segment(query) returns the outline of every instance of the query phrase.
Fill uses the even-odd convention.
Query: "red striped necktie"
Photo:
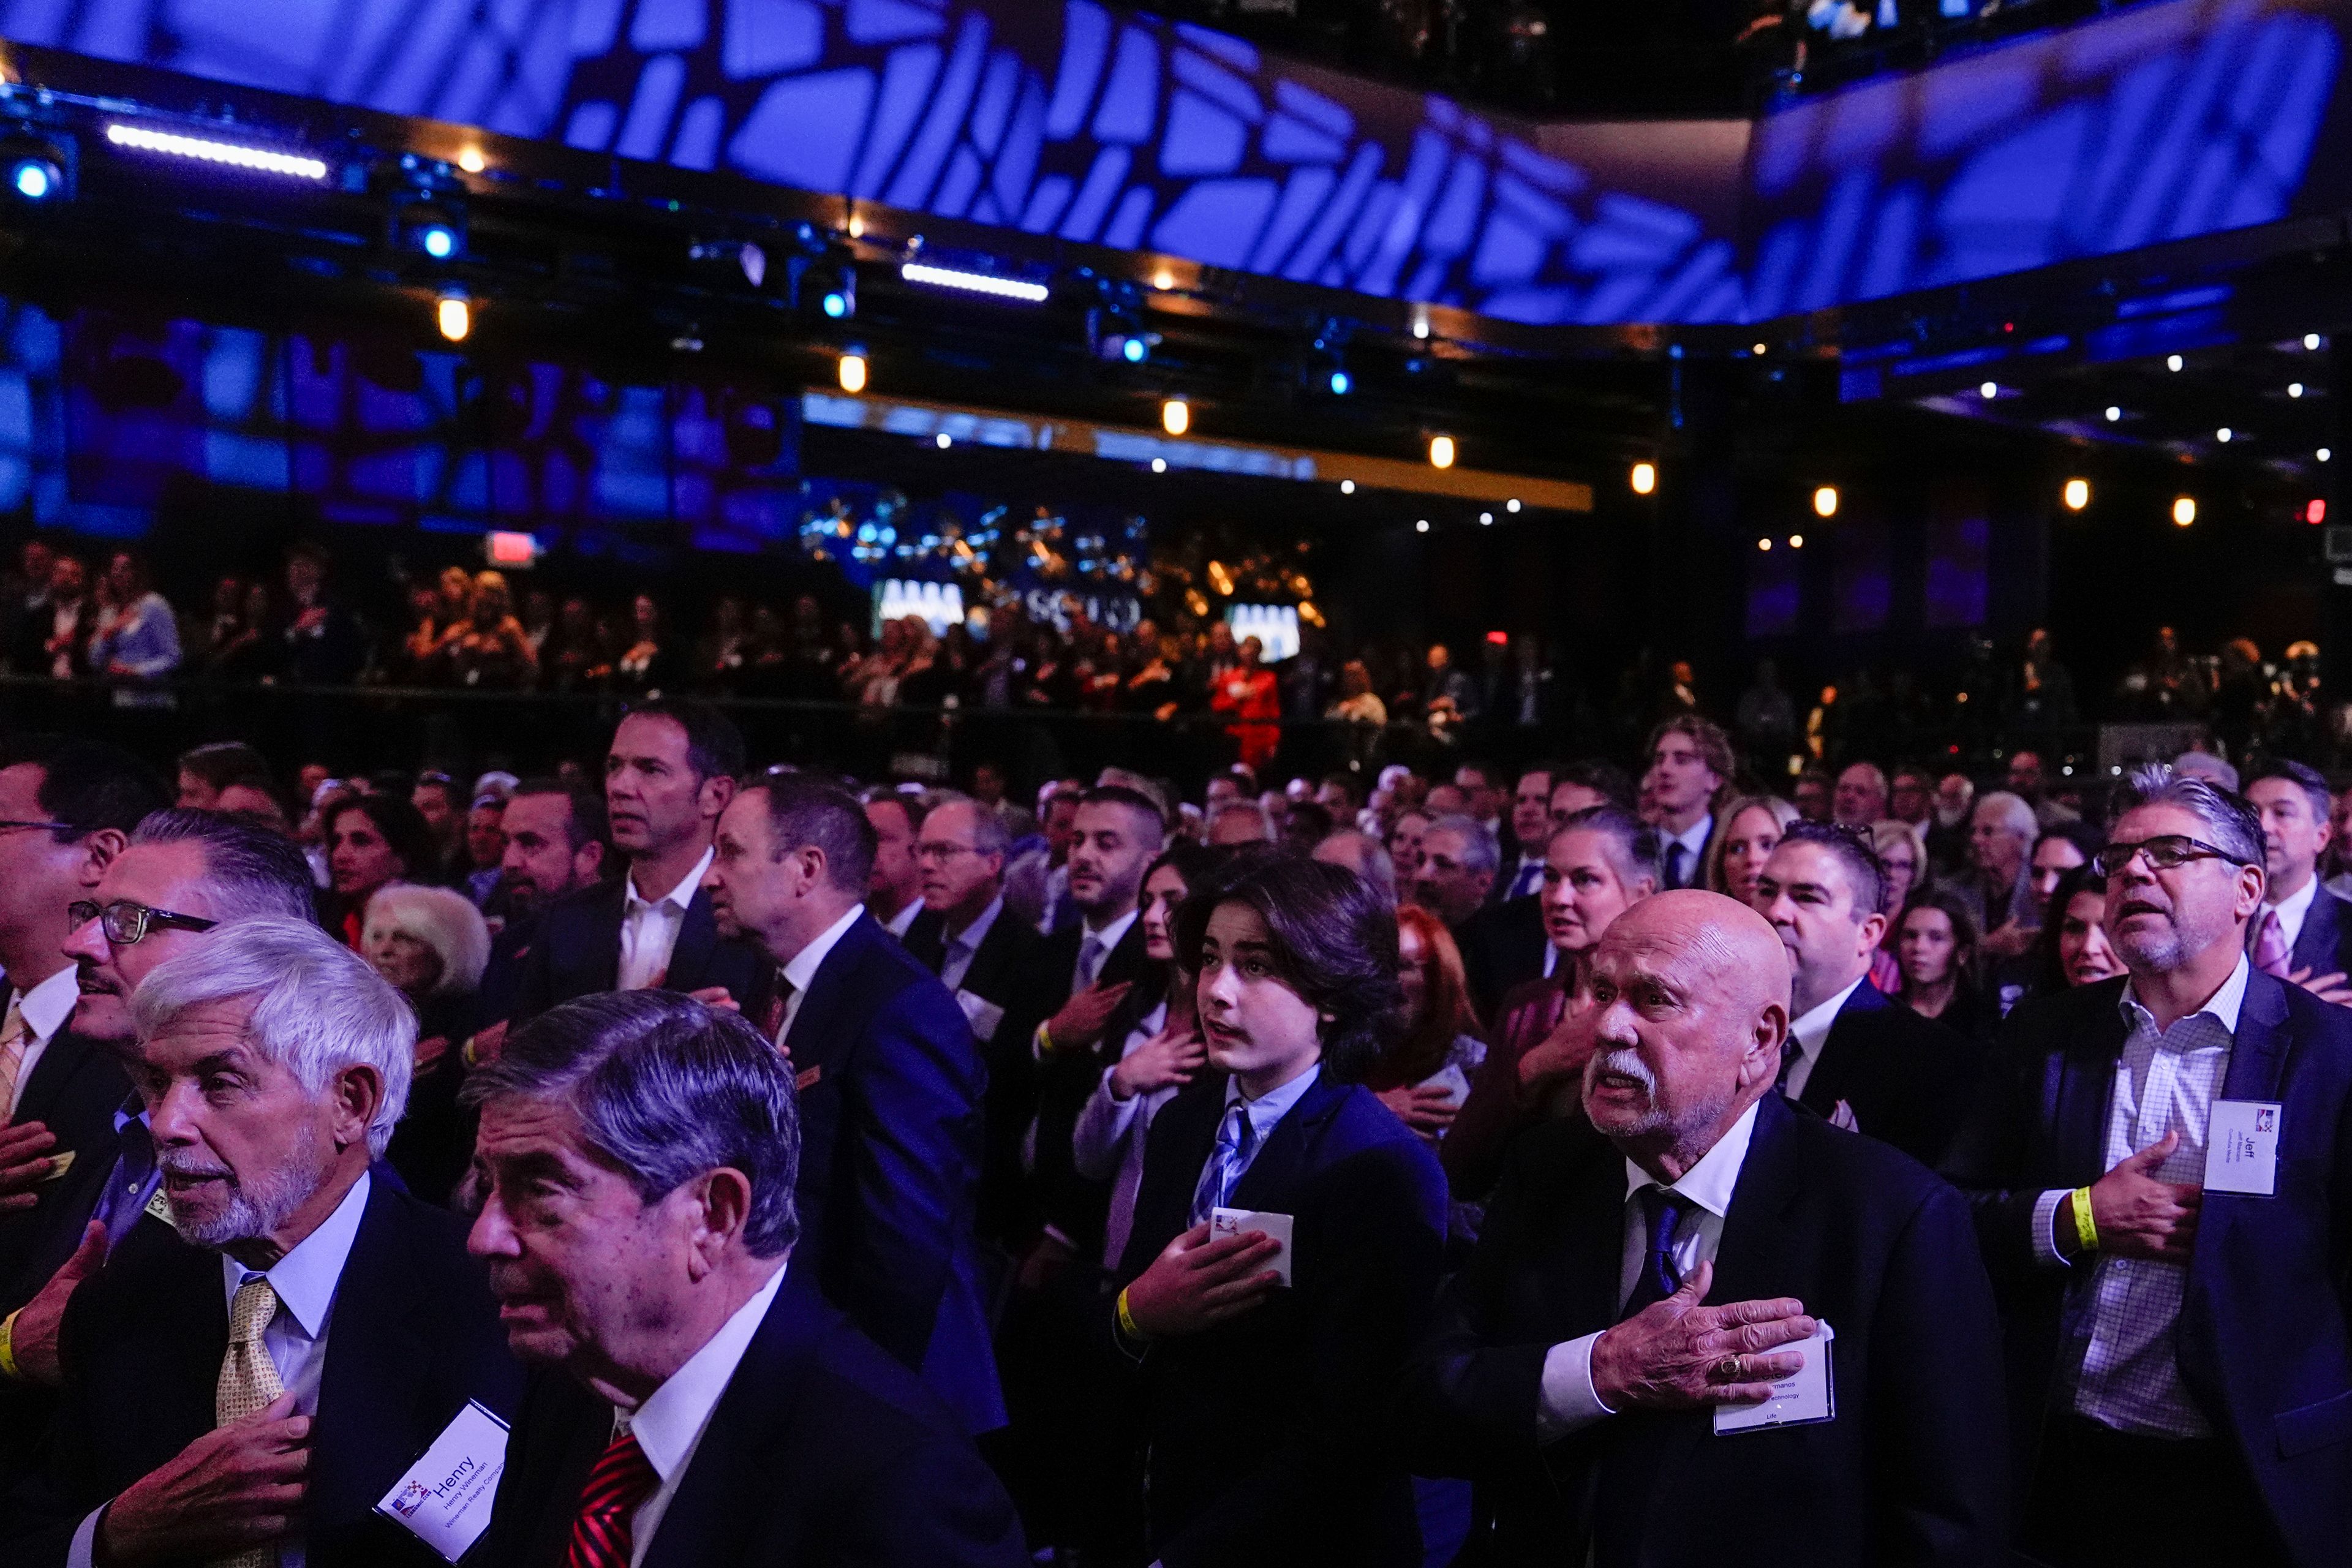
[[[628,1568],[632,1552],[632,1521],[636,1510],[658,1487],[660,1478],[632,1433],[624,1431],[614,1436],[593,1469],[582,1493],[570,1537],[565,1568]]]

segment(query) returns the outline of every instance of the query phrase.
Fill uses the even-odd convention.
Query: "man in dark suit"
[[[373,1507],[470,1400],[509,1415],[521,1390],[479,1268],[465,1258],[460,1226],[370,1172],[405,1101],[415,1037],[409,1005],[360,959],[313,924],[255,920],[224,927],[150,973],[136,994],[137,1080],[163,1168],[172,1226],[141,1226],[70,1300],[60,1342],[65,1395],[47,1466],[12,1499],[5,1555],[15,1564],[230,1558],[253,1548],[299,1549],[315,1566],[430,1564],[436,1554]]]
[[[1712,815],[1717,796],[1736,773],[1736,762],[1728,737],[1710,721],[1685,712],[1660,722],[1650,738],[1650,763],[1643,783],[1655,811],[1662,845],[1663,889],[1702,887],[1706,855],[1716,826]]]
[[[1510,804],[1510,834],[1506,851],[1511,858],[1489,895],[1489,906],[1516,899],[1531,897],[1541,889],[1545,847],[1549,837],[1549,802],[1556,765],[1543,762],[1522,769],[1517,776]]]
[[[605,763],[605,794],[611,842],[627,865],[622,878],[580,889],[546,906],[521,971],[512,1017],[517,1024],[565,1000],[603,990],[656,987],[717,999],[719,992],[756,1014],[766,1004],[772,976],[755,946],[718,931],[704,882],[711,862],[712,833],[744,767],[744,744],[733,723],[711,706],[694,700],[656,700],[635,705],[618,725]]]
[[[1957,1032],[1891,1001],[1866,978],[1884,932],[1883,874],[1867,840],[1858,830],[1799,821],[1790,826],[1763,868],[1756,894],[1757,908],[1780,934],[1793,970],[1793,1021],[1780,1082],[1786,1094],[1834,1122],[1890,1142],[1926,1164],[1940,1159],[1960,1118],[1978,1064],[1974,1049]]]
[[[114,1115],[130,1087],[111,1052],[68,1026],[80,993],[65,943],[75,924],[69,907],[90,898],[142,816],[167,803],[162,779],[137,759],[109,745],[53,736],[23,735],[0,744],[0,819],[18,826],[0,832],[0,966],[9,988],[5,1015],[0,1018],[0,1315],[22,1308],[73,1251],[115,1152]]]
[[[2279,760],[2256,772],[2246,785],[2245,796],[2259,815],[2264,831],[2265,879],[2263,908],[2251,928],[2250,951],[2255,966],[2276,978],[2304,985],[2326,1001],[2352,1004],[2352,907],[2321,885],[2316,868],[2331,837],[2333,800],[2325,777],[2305,763]]]
[[[1407,1381],[1405,1413],[1418,1464],[1478,1483],[1486,1532],[1465,1557],[1496,1564],[1731,1563],[1854,1568],[1895,1563],[1992,1568],[2008,1562],[1997,1320],[1984,1269],[1968,1247],[1969,1213],[1959,1195],[1897,1151],[1828,1126],[1773,1091],[1788,1026],[1789,969],[1772,931],[1757,914],[1717,894],[1685,889],[1649,899],[1612,923],[1592,961],[1596,1050],[1584,1076],[1584,1119],[1547,1122],[1517,1141],[1470,1265],[1449,1284]],[[1727,1432],[1716,1426],[1817,1357],[1826,1358],[1827,1407],[1789,1410],[1785,1427]]]
[[[2247,962],[2245,931],[2263,903],[2264,838],[2256,813],[2239,797],[2158,765],[2131,777],[2132,804],[2095,858],[2107,878],[2105,929],[2129,975],[2024,1004],[2011,1016],[1945,1170],[1976,1205],[1979,1233],[2003,1300],[2020,1479],[2029,1485],[2019,1544],[2053,1568],[2156,1560],[2300,1565],[2340,1563],[2352,1530],[2352,1017]]]
[[[625,992],[570,1003],[518,1031],[499,1060],[468,1083],[466,1098],[481,1110],[477,1161],[486,1190],[469,1245],[488,1264],[516,1353],[540,1367],[509,1441],[485,1553],[511,1568],[1014,1568],[1027,1561],[1009,1501],[946,1407],[819,1293],[814,1240],[803,1247],[795,1199],[801,1138],[792,1069],[746,1020],[677,996]]]
[[[514,1007],[524,968],[537,939],[540,916],[556,901],[602,884],[612,855],[604,799],[549,777],[522,780],[509,798],[500,823],[507,838],[499,869],[501,893],[509,911],[506,923],[493,939],[490,958],[475,997],[475,1028],[497,1031],[483,1046],[482,1054],[492,1054]]]
[[[803,1272],[872,1340],[922,1376],[974,1434],[1001,1426],[1004,1415],[990,1344],[973,1219],[981,1138],[982,1063],[967,1022],[948,990],[865,911],[875,833],[859,803],[845,791],[804,774],[776,774],[739,793],[722,818],[709,884],[722,930],[753,941],[779,967],[776,1040],[798,1070],[803,1148],[797,1176]]]
[[[290,602],[283,631],[283,670],[287,680],[299,684],[341,685],[355,679],[367,654],[365,636],[351,611],[334,600],[330,585],[331,558],[323,545],[303,541],[287,552],[286,583]]]
[[[1207,910],[1187,903],[1179,915],[1176,951],[1200,976],[1197,996],[1210,1067],[1160,1110],[1150,1128],[1111,1332],[1138,1372],[1152,1556],[1167,1568],[1331,1563],[1378,1568],[1422,1562],[1410,1483],[1386,1420],[1394,1376],[1424,1322],[1442,1265],[1446,1186],[1432,1153],[1355,1079],[1375,1060],[1384,1022],[1401,1006],[1393,910],[1352,872],[1293,857],[1273,857],[1240,873]],[[1271,1269],[1278,1246],[1255,1228],[1213,1239],[1215,1208],[1263,1211],[1292,1220],[1287,1289]]]
[[[995,1035],[1024,979],[1026,963],[1038,939],[1034,927],[1006,913],[1002,877],[1011,841],[999,814],[963,795],[937,796],[924,817],[912,853],[919,869],[919,912],[903,938],[908,950],[942,980],[966,1015],[985,1058],[993,1059]]]

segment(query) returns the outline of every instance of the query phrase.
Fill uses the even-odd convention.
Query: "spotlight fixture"
[[[404,172],[387,189],[387,247],[396,251],[413,252],[438,264],[461,257],[467,247],[467,221],[463,202],[451,199],[435,185],[430,175],[417,172],[404,160]]]
[[[2326,447],[2318,447],[2315,453],[2315,458],[2317,461],[2324,463],[2330,461],[2332,455],[2331,449]]]
[[[6,193],[27,205],[37,205],[58,199],[69,199],[73,194],[74,148],[70,141],[54,141],[32,135],[16,135],[0,139],[0,171],[4,171]]]
[[[487,158],[478,147],[469,146],[460,151],[457,160],[458,167],[467,174],[477,174],[484,173],[487,167]]]
[[[2222,426],[2216,431],[2216,438],[2220,443],[2228,444],[2233,439],[2233,432],[2231,426]]]
[[[1168,465],[1165,458],[1155,457],[1151,461],[1150,467],[1153,473],[1158,474],[1165,474],[1168,470]]]
[[[1352,390],[1353,384],[1351,375],[1345,369],[1333,369],[1328,376],[1327,386],[1334,396],[1347,396]]]
[[[1340,481],[1339,488],[1342,495],[1354,495],[1357,487],[1355,482],[1352,479]]]
[[[436,325],[441,335],[449,342],[462,342],[469,335],[472,324],[471,304],[464,294],[449,293],[439,297],[436,306]]]
[[[732,285],[738,278],[755,289],[762,286],[768,261],[764,249],[757,244],[730,240],[695,241],[688,247],[688,261],[714,282]]]
[[[839,384],[844,391],[853,394],[864,393],[868,382],[869,365],[866,357],[861,353],[850,353],[843,355],[838,363],[837,373]]]
[[[1832,486],[1822,486],[1815,490],[1812,499],[1813,509],[1817,515],[1824,519],[1833,518],[1839,508],[1841,497],[1838,489]]]
[[[1801,549],[1804,545],[1804,537],[1801,532],[1790,536],[1788,540],[1789,547],[1793,550]]]
[[[1493,513],[1489,511],[1480,513],[1479,521],[1482,526],[1492,526],[1494,520]]]
[[[2311,352],[2316,352],[2322,345],[2322,339],[2319,333],[2307,333],[2303,340],[2303,345],[2305,350]]]
[[[107,141],[118,147],[159,153],[227,167],[313,181],[324,181],[330,173],[327,163],[320,159],[201,137],[189,136],[117,122],[106,126]]]
[[[2105,408],[2104,416],[2107,422],[2112,423],[2117,422],[2121,419],[2123,411],[2116,405],[2109,405]]]
[[[2184,362],[2181,355],[2175,353],[2167,357],[2167,367],[2169,372],[2178,373],[2183,369]]]
[[[1761,552],[1769,552],[1772,548],[1772,542],[1769,537],[1758,539],[1757,549]]]
[[[1752,354],[1758,357],[1762,357],[1768,353],[1768,345],[1760,342],[1752,345]]]
[[[2304,396],[2305,389],[2304,384],[2299,382],[2290,383],[2287,388],[2287,395],[2293,399],[2299,399]]]
[[[2091,489],[2087,481],[2079,478],[2066,480],[2062,492],[2063,502],[2069,510],[2081,511],[2088,506],[2091,495]]]
[[[940,431],[934,437],[934,444],[938,448],[942,450],[949,449],[952,445],[952,438],[946,431]]]
[[[1162,292],[1173,290],[1176,281],[1174,276],[1171,270],[1163,267],[1155,271],[1151,281],[1154,289]]]
[[[1169,436],[1181,437],[1188,432],[1190,426],[1190,405],[1181,398],[1171,398],[1162,403],[1161,416],[1163,428]]]
[[[1431,437],[1428,444],[1428,458],[1433,467],[1442,470],[1450,469],[1456,460],[1456,447],[1454,438],[1445,435],[1438,435]]]
[[[1431,326],[1425,312],[1416,311],[1412,323],[1412,336],[1417,341],[1425,341],[1431,337]]]
[[[1979,385],[1979,395],[1984,400],[1990,401],[1998,397],[2000,391],[1999,384],[1992,381],[1986,381]]]
[[[2198,510],[2195,499],[2182,495],[2174,501],[2171,510],[2172,520],[2176,526],[2185,528],[2191,526],[2196,521]]]
[[[1415,529],[1416,532],[1425,534],[1430,531],[1430,524],[1427,519],[1421,519],[1416,521]]]
[[[2314,498],[2308,501],[2304,509],[2303,515],[2307,525],[2318,526],[2325,522],[2327,512],[2327,505],[2324,499]]]
[[[1518,513],[1522,509],[1522,501],[1517,498],[1511,498],[1506,501],[1506,510],[1514,514]]]
[[[1657,480],[1657,469],[1654,464],[1647,462],[1638,462],[1633,466],[1630,477],[1631,489],[1638,495],[1648,496],[1655,490]]]
[[[1013,302],[1042,305],[1050,298],[1050,289],[1044,284],[919,262],[907,262],[899,268],[902,279],[910,283],[971,293]]]

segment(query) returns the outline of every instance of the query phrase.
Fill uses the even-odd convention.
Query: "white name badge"
[[[2278,1135],[2283,1107],[2277,1103],[2219,1100],[2212,1104],[2203,1186],[2209,1192],[2274,1196]]]
[[[1717,1405],[1714,1412],[1714,1431],[1717,1436],[1829,1421],[1834,1417],[1834,1394],[1832,1374],[1832,1347],[1835,1333],[1829,1323],[1822,1321],[1811,1339],[1779,1348],[1773,1353],[1801,1352],[1804,1363],[1798,1372],[1773,1384],[1770,1397],[1758,1405]]]
[[[1278,1275],[1284,1287],[1293,1284],[1292,1254],[1294,1215],[1265,1211],[1252,1211],[1218,1207],[1213,1209],[1211,1218],[1211,1241],[1256,1230],[1280,1245],[1280,1250],[1266,1267]]]
[[[1004,1015],[1004,1008],[967,989],[958,989],[953,997],[965,1015],[974,1037],[983,1044],[992,1037]]]
[[[458,1562],[488,1525],[509,1438],[509,1426],[478,1402],[470,1402],[376,1506],[376,1510],[406,1528],[450,1563]]]

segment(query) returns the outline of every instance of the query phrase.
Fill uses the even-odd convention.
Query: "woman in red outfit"
[[[1239,760],[1255,773],[1274,757],[1280,742],[1278,687],[1274,672],[1262,664],[1263,646],[1257,637],[1248,637],[1240,644],[1237,664],[1218,680],[1209,700],[1213,710],[1233,714],[1236,721],[1228,725],[1226,731],[1237,743]]]

